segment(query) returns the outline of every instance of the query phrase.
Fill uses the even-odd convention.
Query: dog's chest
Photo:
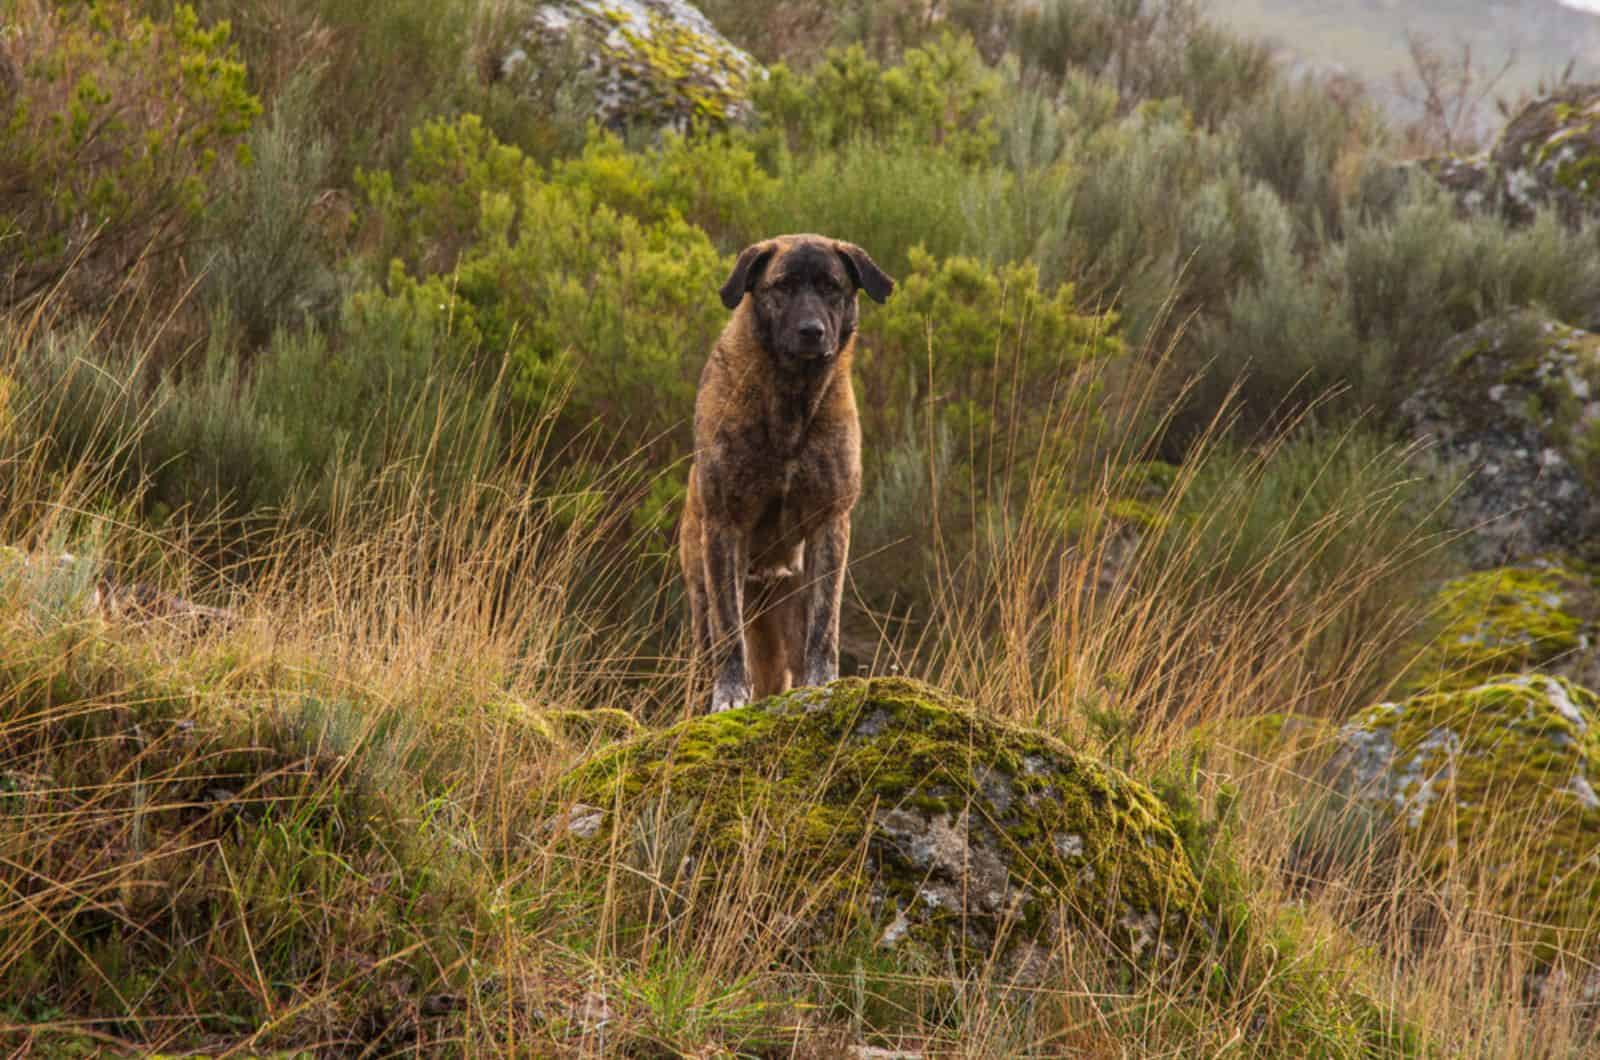
[[[800,575],[804,570],[805,536],[804,514],[808,509],[802,489],[796,487],[804,483],[801,460],[787,459],[774,469],[773,490],[762,506],[751,535],[749,576],[756,581],[770,582]]]

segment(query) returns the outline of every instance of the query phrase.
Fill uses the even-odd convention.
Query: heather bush
[[[1196,120],[1208,127],[1217,127],[1230,113],[1274,88],[1274,67],[1265,45],[1224,32],[1206,20],[1199,5],[1191,0],[1048,0],[1018,10],[1013,42],[1021,63],[1059,80],[1083,71],[1110,82],[1126,108],[1148,99],[1179,98]]]
[[[268,114],[252,129],[248,142],[250,161],[233,172],[228,190],[208,215],[208,255],[204,264],[202,289],[207,300],[239,326],[250,347],[262,345],[275,328],[315,316],[330,324],[338,302],[333,257],[340,236],[336,211],[318,209],[328,196],[330,149],[327,139],[310,132],[310,81],[303,81],[276,96]]]
[[[767,227],[780,181],[763,169],[750,145],[742,138],[725,132],[687,137],[668,130],[657,145],[631,152],[615,135],[592,127],[581,153],[553,164],[551,178],[555,183],[591,194],[604,204],[644,221],[658,222],[675,213],[707,233],[722,250],[735,251],[777,230]]]
[[[410,269],[440,273],[453,269],[463,250],[477,238],[479,212],[486,194],[506,196],[538,177],[539,167],[515,147],[500,142],[479,117],[468,114],[452,122],[430,120],[410,133],[410,151],[396,175],[382,169],[357,175],[368,202],[364,220],[369,231],[366,236],[382,262],[398,256]]]
[[[417,151],[398,182],[386,175],[372,177],[368,186],[377,225],[400,238],[382,289],[360,293],[354,301],[359,311],[397,319],[430,335],[447,361],[493,379],[504,365],[513,395],[531,409],[562,399],[572,431],[591,423],[604,441],[623,443],[622,454],[650,444],[681,452],[698,364],[726,316],[715,294],[732,262],[723,259],[704,232],[684,221],[674,208],[645,220],[607,205],[607,197],[628,199],[638,186],[630,165],[602,166],[605,146],[578,163],[577,174],[547,180],[516,150],[499,144],[470,117],[454,124],[432,123],[417,133]],[[441,257],[441,247],[459,248]]]
[[[1380,115],[1354,88],[1308,79],[1281,85],[1278,91],[1264,93],[1232,113],[1227,124],[1242,171],[1268,184],[1296,216],[1298,244],[1307,249],[1341,233],[1346,206],[1358,187],[1366,157],[1380,146],[1384,133]]]
[[[838,147],[859,139],[903,139],[929,145],[966,163],[988,159],[996,143],[993,108],[1001,90],[1001,77],[985,65],[969,37],[947,34],[926,46],[908,50],[897,65],[884,66],[858,45],[830,52],[812,71],[798,74],[782,64],[773,67],[768,78],[753,88],[752,100],[781,145],[801,154]]]
[[[1069,441],[1050,434],[1056,418],[1094,401],[1095,387],[1086,383],[1082,368],[1123,353],[1114,315],[1081,312],[1072,286],[1041,287],[1037,267],[1027,263],[991,268],[967,256],[939,259],[917,247],[910,254],[910,267],[891,301],[865,314],[857,373],[867,431],[879,437],[901,438],[911,427],[901,419],[910,410],[924,410],[937,417],[936,427],[968,441],[968,459],[982,474],[1008,478],[1008,458],[1049,461],[1055,443]]]
[[[981,229],[981,207],[993,193],[1010,203],[1014,189],[997,169],[967,166],[948,154],[908,142],[880,143],[857,141],[835,150],[802,157],[788,156],[778,164],[778,179],[763,211],[758,233],[819,232],[850,240],[867,249],[884,269],[896,277],[910,268],[912,248],[920,246],[941,257],[978,252],[997,238]]]
[[[113,485],[158,519],[182,510],[190,521],[229,520],[291,510],[303,522],[325,523],[334,510],[378,503],[382,470],[411,461],[427,471],[431,490],[446,496],[492,453],[494,401],[435,363],[429,336],[392,319],[375,319],[352,307],[339,334],[333,339],[314,329],[276,332],[245,372],[240,359],[219,334],[190,372],[151,379],[149,363],[78,328],[43,334],[22,351],[14,403],[16,432],[24,444],[44,446],[56,467],[92,466],[105,469]]]
[[[11,0],[6,9],[6,31],[0,43],[18,73],[18,85],[0,101],[0,243],[8,247],[0,275],[0,302],[11,304],[34,297],[68,277],[67,292],[79,302],[93,306],[130,283],[171,288],[199,231],[199,219],[225,188],[218,176],[227,164],[246,155],[244,137],[260,108],[231,49],[227,24],[203,28],[191,6],[178,5],[162,20],[141,16],[133,3],[105,2],[63,5],[31,0]]]
[[[1061,278],[1072,278],[1089,298],[1118,306],[1134,341],[1144,342],[1164,319],[1182,320],[1187,313],[1206,307],[1192,299],[1181,303],[1188,282],[1205,289],[1213,281],[1186,262],[1186,252],[1214,250],[1197,244],[1197,239],[1216,235],[1232,250],[1219,249],[1208,267],[1219,262],[1234,275],[1249,275],[1259,254],[1246,234],[1263,227],[1247,220],[1241,234],[1229,230],[1247,207],[1244,187],[1231,164],[1225,139],[1193,127],[1179,104],[1147,104],[1116,125],[1098,131],[1070,159],[1069,214],[1053,238],[1047,236],[1042,251],[1046,261],[1060,262]],[[1196,203],[1203,191],[1212,201],[1206,205]],[[1173,302],[1180,301],[1182,312],[1172,313]],[[1215,183],[1227,179],[1233,190]],[[1241,250],[1244,260],[1231,260]]]
[[[1178,439],[1189,440],[1204,432],[1218,408],[1231,399],[1233,427],[1248,438],[1297,418],[1313,403],[1342,410],[1366,408],[1383,397],[1384,365],[1376,350],[1358,337],[1351,323],[1339,279],[1325,267],[1306,265],[1288,246],[1278,245],[1267,256],[1260,277],[1235,289],[1222,312],[1193,325],[1179,359],[1192,384],[1174,413],[1173,432]]]
[[[264,96],[270,100],[300,77],[311,79],[316,107],[316,131],[326,135],[332,151],[330,163],[335,180],[343,181],[358,167],[390,164],[404,152],[408,131],[423,118],[455,107],[472,97],[479,81],[471,53],[479,25],[480,0],[387,0],[379,5],[357,0],[203,0],[196,6],[207,20],[228,22],[234,29],[243,59]]]
[[[1371,217],[1351,227],[1346,239],[1330,253],[1330,265],[1341,272],[1350,321],[1359,337],[1380,349],[1385,364],[1380,384],[1394,392],[1428,362],[1444,340],[1505,309],[1537,303],[1561,319],[1578,321],[1591,312],[1592,294],[1600,277],[1594,231],[1570,231],[1548,214],[1526,228],[1514,229],[1498,217],[1481,214],[1459,219],[1454,203],[1437,187],[1417,181],[1392,217]]]

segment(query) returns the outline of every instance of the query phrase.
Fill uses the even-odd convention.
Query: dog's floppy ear
[[[745,294],[758,280],[776,250],[776,246],[770,241],[750,245],[742,251],[728,279],[720,290],[720,297],[725,307],[730,310],[737,307]]]
[[[844,260],[846,267],[858,289],[864,289],[875,302],[883,303],[894,289],[895,281],[880,269],[864,250],[854,244],[837,240],[834,247]]]

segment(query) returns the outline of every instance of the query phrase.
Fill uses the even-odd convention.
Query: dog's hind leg
[[[704,674],[713,665],[712,642],[708,601],[702,576],[686,579],[686,592],[689,604],[691,632],[691,664],[700,674]]]

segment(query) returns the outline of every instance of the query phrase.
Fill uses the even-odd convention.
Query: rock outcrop
[[[1540,208],[1550,208],[1571,225],[1600,213],[1600,84],[1567,85],[1526,105],[1511,118],[1489,151],[1471,156],[1447,156],[1421,161],[1421,168],[1452,193],[1464,211],[1494,210],[1516,224],[1532,222]]]
[[[698,9],[683,0],[555,0],[530,6],[518,42],[498,62],[495,76],[515,87],[522,81],[533,82],[551,66],[573,61],[593,88],[593,118],[613,130],[633,126],[684,131],[696,123],[714,126],[747,121],[753,114],[748,94],[751,82],[765,73],[751,56],[724,38]]]
[[[770,893],[805,896],[805,903],[775,915],[795,947],[845,932],[866,932],[905,960],[945,962],[952,953],[979,962],[993,959],[1008,978],[1031,981],[1045,972],[1053,949],[1076,938],[1116,959],[1152,966],[1182,960],[1197,932],[1207,932],[1196,874],[1162,804],[1141,784],[1038,733],[1002,724],[927,686],[904,679],[843,680],[821,689],[803,689],[734,711],[703,716],[607,749],[572,771],[559,787],[564,807],[555,822],[576,842],[605,846],[636,833],[636,818],[677,821],[675,891],[702,889],[740,872],[771,880]]]
[[[1600,704],[1594,694],[1558,677],[1537,674],[1506,678],[1467,689],[1421,695],[1372,707],[1344,726],[1329,769],[1334,788],[1361,808],[1378,813],[1411,849],[1421,870],[1454,881],[1445,894],[1525,924],[1540,959],[1596,949],[1600,934],[1600,793]],[[1459,894],[1463,886],[1478,893]]]
[[[1464,575],[1444,583],[1434,599],[1433,616],[1418,646],[1407,677],[1407,687],[1419,692],[1467,688],[1497,677],[1537,672],[1563,677],[1585,687],[1600,687],[1600,579],[1575,565],[1551,557],[1520,566],[1502,567]]]
[[[1505,126],[1490,156],[1500,178],[1501,209],[1512,221],[1531,222],[1538,208],[1549,204],[1566,220],[1573,223],[1594,212],[1600,201],[1600,84],[1568,85],[1523,107]]]
[[[1448,342],[1436,359],[1436,365],[1400,407],[1405,427],[1415,436],[1432,440],[1440,465],[1452,474],[1467,473],[1467,480],[1451,499],[1451,519],[1456,527],[1467,532],[1466,547],[1475,569],[1514,564],[1545,554],[1591,549],[1600,520],[1595,474],[1600,465],[1600,336],[1524,311],[1486,322]]]

